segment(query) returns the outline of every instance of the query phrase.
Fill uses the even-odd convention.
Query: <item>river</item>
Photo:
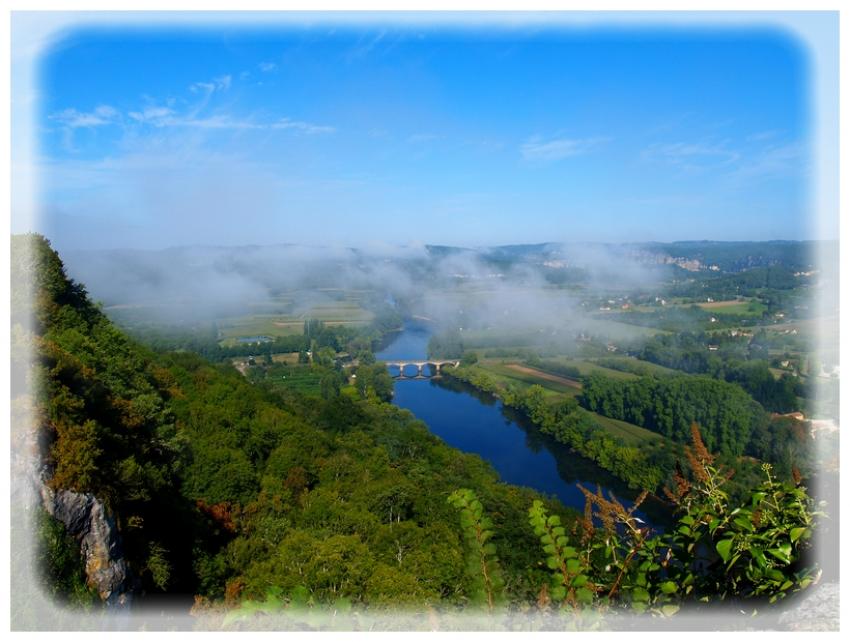
[[[506,483],[530,487],[540,492],[558,497],[562,503],[579,511],[584,509],[584,496],[577,487],[577,482],[594,492],[599,484],[605,492],[610,491],[628,507],[637,494],[608,472],[541,432],[521,414],[503,405],[501,401],[463,382],[438,379],[396,379],[393,403],[412,412],[426,423],[431,431],[450,445],[463,451],[477,454],[490,463]],[[381,361],[408,359],[423,360],[427,358],[427,346],[431,331],[424,325],[407,323],[403,331],[397,334],[376,356]],[[651,524],[661,527],[669,521],[669,511],[663,502],[647,500],[635,514]]]

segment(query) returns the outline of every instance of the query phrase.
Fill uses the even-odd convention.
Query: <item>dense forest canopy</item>
[[[457,562],[464,552],[447,497],[456,487],[473,487],[497,513],[506,553],[502,563],[518,598],[530,596],[536,585],[532,534],[524,529],[526,507],[538,496],[531,490],[505,486],[481,459],[447,447],[410,414],[380,401],[338,395],[316,399],[251,384],[230,365],[214,365],[191,353],[155,353],[126,337],[89,301],[83,286],[66,279],[60,258],[40,236],[14,237],[14,283],[35,282],[33,341],[40,424],[50,443],[47,460],[50,486],[92,493],[106,501],[116,516],[130,566],[145,593],[182,592],[217,600],[263,595],[268,586],[305,587],[319,601],[345,596],[369,604],[434,601],[464,602],[466,579]],[[569,511],[552,500],[545,502],[568,520]]]

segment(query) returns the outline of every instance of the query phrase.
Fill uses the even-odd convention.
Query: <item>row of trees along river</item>
[[[549,436],[541,433],[529,420],[494,397],[460,381],[436,378],[421,379],[404,378],[395,380],[393,403],[409,410],[428,425],[429,429],[451,446],[477,454],[490,463],[505,482],[529,487],[557,497],[566,505],[580,512],[584,509],[585,499],[577,484],[593,489],[599,485],[605,490],[611,491],[628,506],[638,493],[593,462],[575,453]],[[402,332],[396,333],[376,357],[380,361],[427,360],[427,347],[431,332],[425,324],[407,322]],[[636,514],[649,523],[662,527],[669,519],[669,511],[661,500],[646,500]]]

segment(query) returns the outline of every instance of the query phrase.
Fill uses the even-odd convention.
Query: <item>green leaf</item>
[[[767,549],[767,552],[786,564],[790,563],[790,557],[782,547],[776,548]]]
[[[777,569],[768,569],[765,573],[766,576],[775,581],[779,582],[784,581],[785,577],[781,571]]]
[[[804,527],[799,527],[790,529],[790,538],[792,542],[796,542],[798,540],[806,533],[807,529]]]
[[[728,538],[724,539],[717,543],[716,550],[723,560],[725,562],[729,561],[731,549],[733,542],[732,538]]]
[[[667,604],[663,606],[662,605],[661,610],[662,614],[666,617],[670,617],[679,611],[680,607],[677,605],[671,604]]]
[[[641,602],[648,602],[650,597],[648,592],[644,588],[640,587],[635,587],[632,591],[632,597],[634,601]]]
[[[289,595],[290,605],[298,607],[302,607],[308,604],[310,597],[310,592],[305,586],[300,585],[293,588]]]
[[[586,588],[577,588],[575,593],[577,600],[583,603],[587,604],[592,602],[594,596],[593,592]]]
[[[678,588],[676,584],[672,581],[666,581],[660,585],[662,592],[666,594],[672,594],[676,592]]]

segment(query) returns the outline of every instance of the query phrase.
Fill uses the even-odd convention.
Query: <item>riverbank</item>
[[[490,463],[506,483],[529,487],[556,496],[567,506],[583,512],[585,499],[577,485],[594,490],[600,487],[606,492],[612,492],[624,502],[632,502],[643,488],[637,484],[629,485],[574,448],[540,429],[523,410],[501,402],[500,398],[459,378],[446,375],[455,369],[445,369],[440,380],[423,380],[405,379],[395,381],[392,404],[409,410],[428,425],[429,430],[452,446],[480,456]],[[426,360],[432,331],[430,325],[408,320],[402,333],[396,335],[376,357],[379,361],[412,360]],[[647,523],[664,524],[669,520],[670,511],[665,502],[656,499],[646,501],[638,512]],[[552,388],[544,391],[552,400],[563,398],[555,389],[577,393],[578,389],[556,382],[547,382]],[[516,380],[504,378],[498,382],[508,384]],[[519,387],[527,388],[522,382],[516,382]],[[514,376],[526,376],[511,370]]]
[[[567,397],[554,402],[546,397],[539,386],[532,386],[524,390],[511,389],[499,384],[483,370],[472,366],[463,366],[445,373],[444,378],[462,381],[483,392],[491,394],[506,405],[523,413],[538,429],[606,470],[635,490],[646,489],[655,495],[666,478],[666,468],[661,461],[653,461],[651,457],[661,458],[664,450],[640,448],[617,439],[596,423],[588,412],[580,408],[573,398]]]

